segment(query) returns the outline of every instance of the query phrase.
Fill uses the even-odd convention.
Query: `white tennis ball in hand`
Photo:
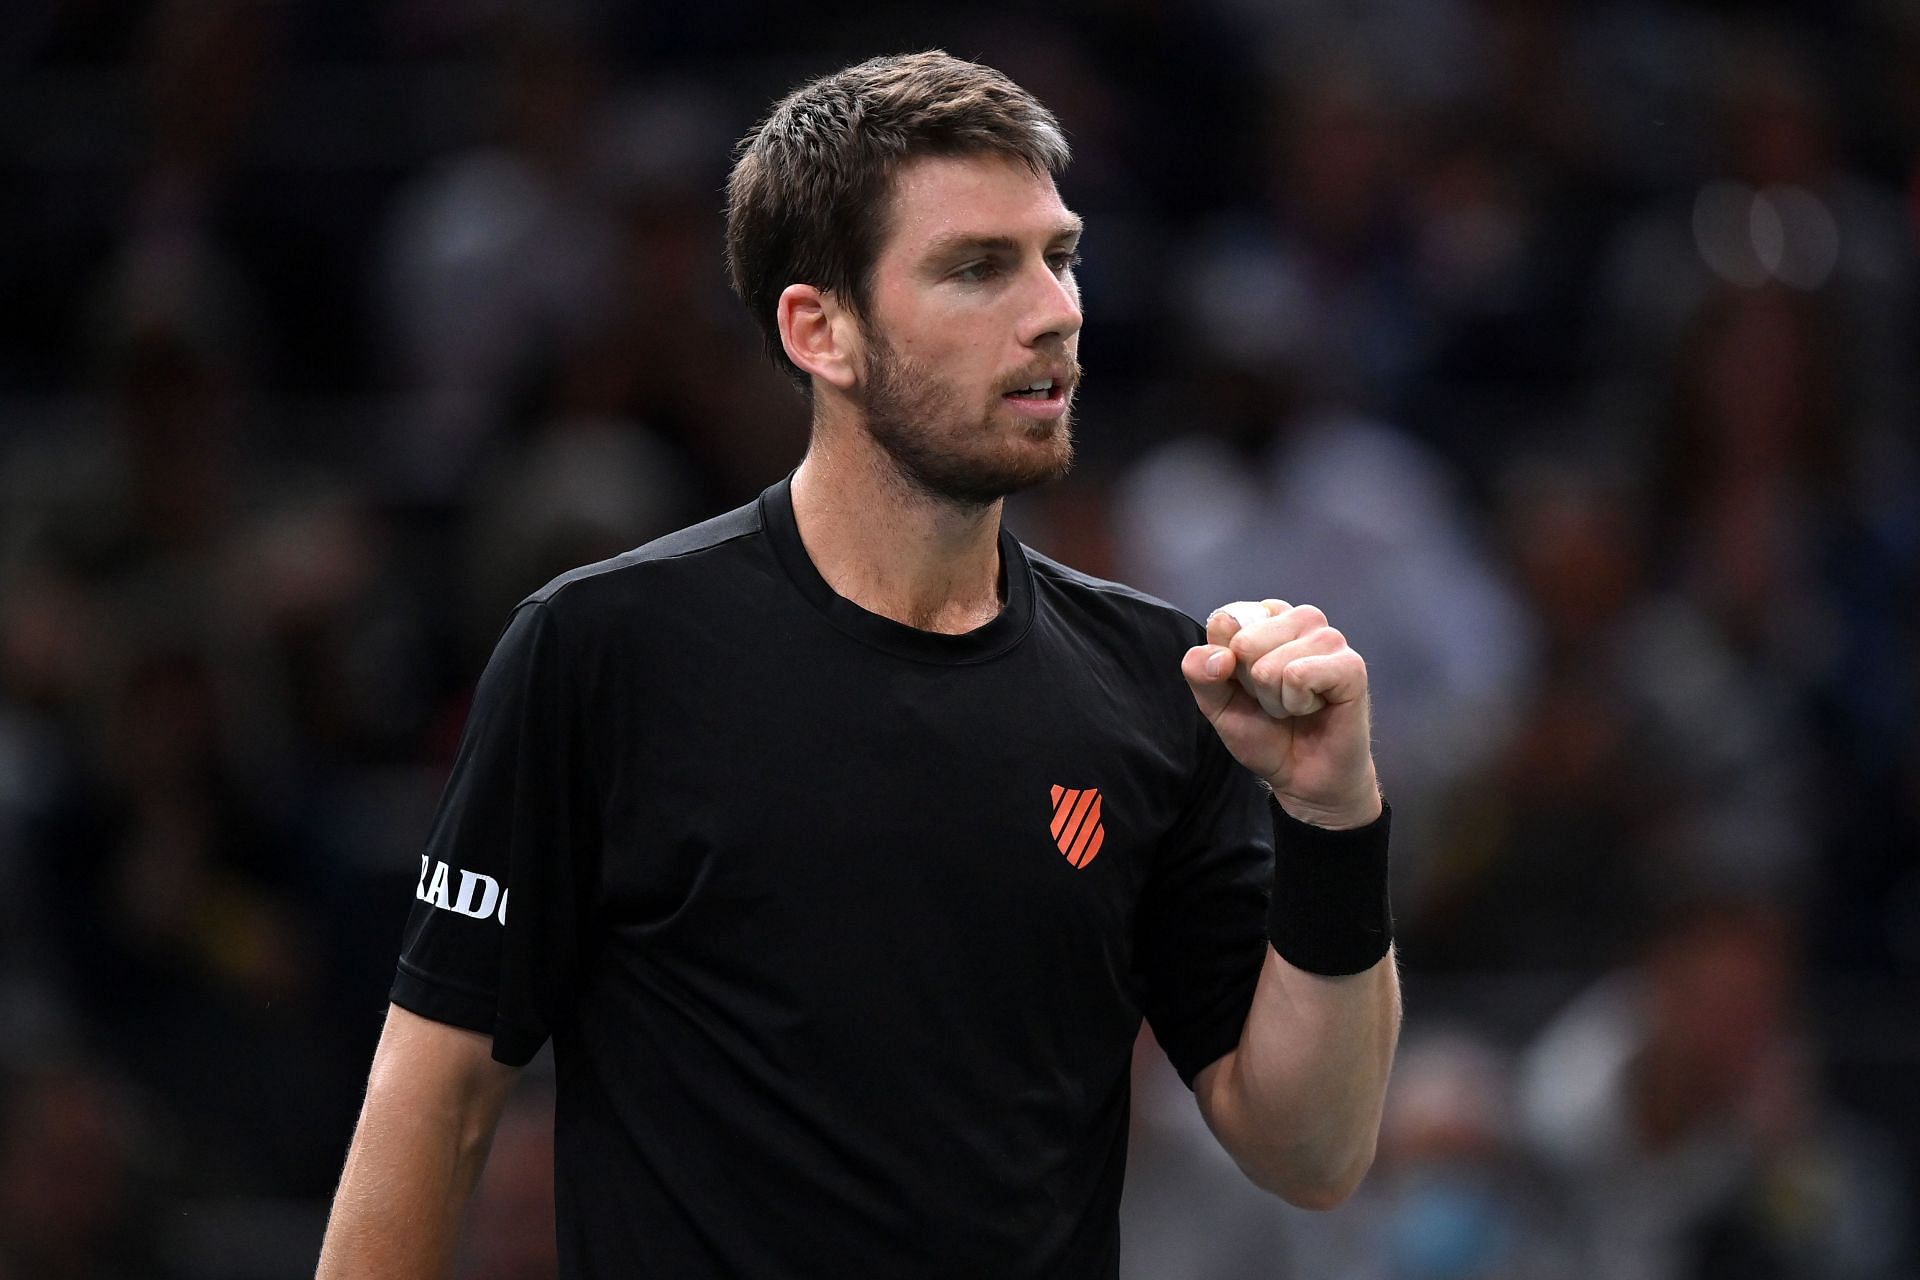
[[[1242,630],[1266,621],[1272,616],[1265,605],[1257,602],[1237,601],[1222,607],[1218,612],[1225,613],[1234,618]]]

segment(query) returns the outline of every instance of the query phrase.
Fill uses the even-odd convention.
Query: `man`
[[[1068,151],[1053,116],[1000,74],[935,53],[871,61],[799,88],[745,140],[729,186],[728,247],[733,283],[814,405],[810,449],[796,473],[748,507],[551,583],[515,611],[483,680],[423,865],[391,1008],[320,1264],[325,1278],[440,1275],[515,1067],[554,1040],[560,1262],[563,1276],[1113,1276],[1131,1047],[1144,1011],[1222,1142],[1257,1182],[1304,1206],[1338,1203],[1369,1165],[1399,1016],[1385,905],[1385,822],[1369,751],[1365,665],[1315,610],[1267,600],[1196,626],[1166,605],[1032,554],[1000,528],[1002,497],[1065,470],[1081,314],[1072,270],[1080,226],[1054,188]]]

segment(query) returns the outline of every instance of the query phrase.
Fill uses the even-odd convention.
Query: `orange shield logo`
[[[1104,840],[1104,829],[1101,819],[1101,797],[1098,788],[1080,790],[1054,785],[1051,789],[1053,812],[1051,832],[1059,850],[1075,868],[1085,868],[1099,852]]]

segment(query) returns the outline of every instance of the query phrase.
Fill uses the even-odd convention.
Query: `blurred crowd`
[[[308,1273],[359,1100],[424,836],[478,670],[513,602],[554,574],[747,500],[798,461],[806,417],[723,284],[719,206],[732,142],[793,82],[875,53],[935,45],[1000,66],[1059,112],[1077,153],[1062,192],[1088,220],[1077,469],[1009,509],[1030,544],[1202,614],[1226,600],[1274,595],[1322,605],[1370,661],[1382,776],[1397,809],[1395,892],[1408,1019],[1376,1171],[1352,1203],[1325,1216],[1291,1212],[1242,1183],[1149,1043],[1139,1055],[1124,1268],[1139,1280],[1892,1277],[1913,1274],[1920,1128],[1920,711],[1920,9],[1905,1],[1069,0],[1050,6],[906,4],[846,18],[748,0],[689,7],[471,0],[9,0],[0,43],[0,1280],[274,1280]],[[550,1092],[535,1068],[497,1139],[462,1276],[503,1280],[551,1275]]]

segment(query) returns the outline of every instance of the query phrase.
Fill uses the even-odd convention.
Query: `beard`
[[[957,506],[979,508],[1066,474],[1074,459],[1069,410],[1053,421],[1023,421],[1008,425],[996,422],[992,410],[970,415],[962,395],[922,365],[900,356],[880,334],[870,337],[865,401],[866,429],[905,483],[921,494]],[[1071,372],[1073,386],[1078,384],[1080,371],[1076,363]]]

